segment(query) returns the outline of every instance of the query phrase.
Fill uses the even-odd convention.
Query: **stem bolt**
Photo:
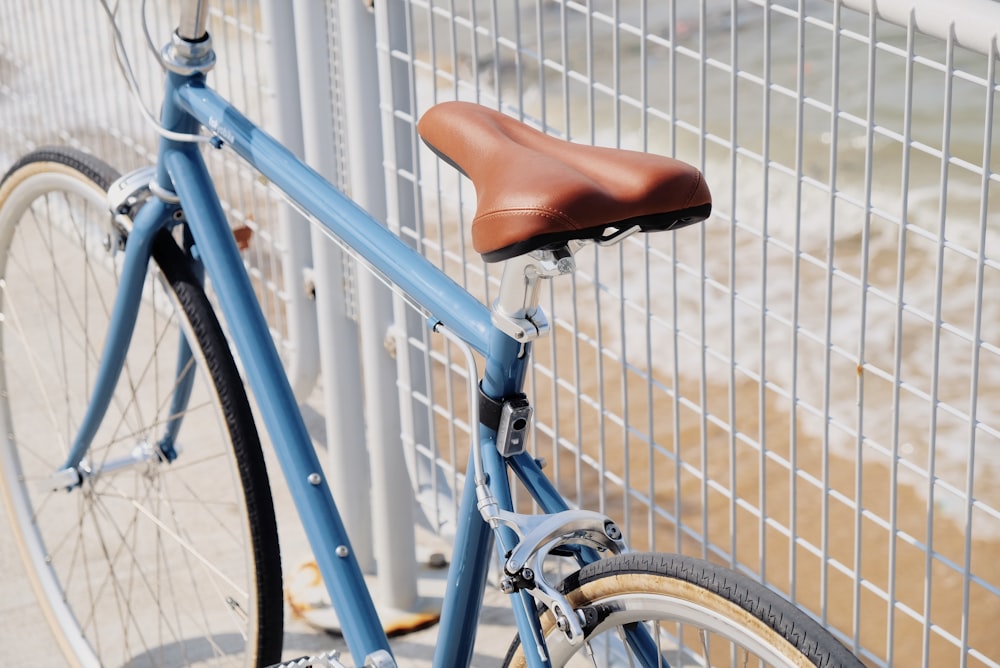
[[[322,479],[319,473],[313,473],[308,475],[307,480],[311,485],[316,486],[320,484]]]

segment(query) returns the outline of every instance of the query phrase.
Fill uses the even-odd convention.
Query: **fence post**
[[[315,227],[311,225],[319,348],[319,366],[323,382],[323,412],[325,420],[330,486],[336,498],[357,559],[364,573],[373,573],[375,569],[373,546],[369,462],[366,449],[362,399],[359,389],[362,383],[358,328],[352,315],[353,289],[346,278],[348,260],[337,245]],[[301,101],[301,113],[306,162],[333,183],[343,186],[347,179],[339,157],[347,148],[338,144],[333,94],[327,9],[320,3],[309,0],[296,0],[293,6]]]
[[[281,241],[285,248],[282,260],[283,280],[286,294],[289,351],[282,351],[290,383],[297,398],[302,402],[311,393],[317,378],[318,341],[316,333],[316,312],[314,302],[307,293],[305,271],[312,263],[309,237],[305,220],[287,204],[278,204],[278,225]],[[268,61],[272,70],[275,122],[270,132],[298,156],[303,156],[303,140],[301,130],[300,93],[294,53],[275,46],[294,43],[294,27],[291,14],[284,5],[273,0],[265,0],[261,3],[262,23],[270,28],[272,42],[268,54]]]
[[[357,273],[366,419],[372,475],[372,508],[378,520],[373,527],[378,571],[377,603],[399,610],[411,610],[417,605],[414,497],[403,453],[397,384],[392,294],[379,280],[366,270]],[[374,14],[359,0],[338,2],[341,31],[342,69],[345,92],[346,133],[352,198],[377,219],[386,220],[386,191],[382,162],[383,136],[379,113],[378,71],[376,61]]]

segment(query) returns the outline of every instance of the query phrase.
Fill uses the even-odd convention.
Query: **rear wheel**
[[[858,667],[864,665],[832,635],[802,611],[759,584],[739,574],[704,561],[679,555],[631,553],[591,563],[566,579],[561,588],[572,606],[586,616],[585,641],[572,647],[550,613],[542,614],[542,627],[553,666],[791,666]],[[515,639],[508,653],[505,666],[526,666],[520,641]]]
[[[63,465],[89,399],[108,326],[122,255],[111,241],[106,190],[117,175],[109,166],[76,150],[56,148],[37,151],[17,162],[0,183],[0,485],[29,578],[66,656],[85,665],[266,665],[280,659],[283,609],[277,533],[267,474],[247,398],[222,331],[185,255],[167,232],[157,239],[133,340],[110,407],[82,464],[83,482],[69,489],[51,478]],[[190,381],[190,398],[178,403],[186,388]]]

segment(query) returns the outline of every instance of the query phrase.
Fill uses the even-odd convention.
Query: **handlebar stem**
[[[203,40],[207,33],[208,0],[184,0],[181,4],[181,11],[180,22],[177,29],[177,35],[182,39],[189,42],[197,42]]]

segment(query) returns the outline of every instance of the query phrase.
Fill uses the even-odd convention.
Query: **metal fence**
[[[155,154],[156,135],[144,121],[117,65],[111,27],[99,1],[66,3],[56,0],[37,2],[4,2],[0,9],[0,169],[5,170],[19,155],[41,145],[67,143],[94,153],[123,172],[147,164]],[[234,228],[247,227],[254,237],[244,257],[299,396],[306,397],[315,381],[317,362],[314,308],[303,288],[302,269],[310,263],[308,230],[289,224],[294,214],[233,155],[215,151],[208,155],[210,168],[216,176],[224,208]],[[233,2],[212,13],[212,28],[221,63],[212,76],[214,84],[249,116],[291,145],[301,147],[300,121],[279,105],[293,99],[297,115],[297,92],[286,88],[296,77],[278,69],[289,65],[273,51],[275,31],[290,30],[292,17],[278,7],[250,2]],[[117,3],[123,38],[142,93],[142,102],[148,110],[157,111],[162,90],[162,72],[146,45],[139,3]],[[152,40],[170,34],[171,4],[154,2],[147,14]]]
[[[703,170],[715,196],[715,215],[700,228],[627,239],[621,246],[581,254],[576,276],[554,282],[544,300],[553,334],[538,343],[530,380],[538,420],[532,446],[572,502],[602,510],[621,520],[634,547],[700,554],[748,572],[812,612],[873,665],[1000,665],[1000,639],[991,629],[1000,612],[1000,408],[1000,315],[989,296],[1000,277],[997,240],[1000,151],[994,151],[999,87],[996,72],[1000,5],[989,0],[860,2],[732,0],[517,0],[384,0],[369,14],[361,3],[326,3],[321,37],[298,60],[330,66],[296,77],[303,99],[322,88],[333,114],[328,131],[338,153],[328,173],[385,212],[388,224],[472,292],[489,302],[499,275],[467,247],[464,233],[476,201],[468,183],[419,145],[414,122],[429,105],[445,99],[478,100],[570,140],[658,152],[692,162]],[[0,7],[0,170],[29,145],[50,141],[77,142],[128,166],[148,156],[147,137],[123,96],[96,5],[64,12],[58,2],[18,2]],[[468,426],[460,357],[384,301],[365,335],[395,354],[402,407],[399,418],[417,496],[432,524],[447,535],[464,465]],[[289,30],[284,4],[232,1],[213,26],[224,67],[215,81],[273,130],[279,96],[270,35]],[[217,165],[233,192],[225,195],[235,222],[260,228],[259,284],[283,299],[296,292],[316,247],[288,260],[280,226],[266,227],[275,206],[262,184],[229,163]],[[350,104],[375,93],[383,150],[349,149],[359,111]],[[290,326],[280,300],[270,309],[287,350],[309,350],[312,314]],[[358,89],[356,45],[347,44],[363,30],[374,33],[374,78]],[[351,285],[359,282],[349,263],[336,269]],[[298,38],[306,26],[302,1],[296,4]],[[385,181],[383,200],[361,189]],[[128,36],[141,53],[141,31]]]
[[[401,232],[456,279],[488,302],[498,277],[467,248],[463,234],[476,202],[468,183],[421,148],[412,124],[429,105],[445,99],[478,100],[568,139],[663,153],[700,165],[715,195],[715,214],[702,228],[633,239],[583,258],[575,279],[555,282],[546,300],[554,334],[537,346],[531,381],[538,419],[533,444],[571,500],[621,517],[634,546],[698,553],[749,572],[811,611],[874,665],[998,665],[1000,644],[990,628],[1000,609],[1000,572],[992,561],[1000,543],[998,415],[991,399],[998,386],[998,317],[988,285],[997,280],[998,164],[992,131],[997,118],[996,41],[1000,6],[990,2],[934,3],[880,2],[878,15],[866,3],[723,1],[681,2],[432,2],[389,0],[380,4],[382,74],[395,82],[381,122],[392,127],[405,155],[388,154],[389,180],[409,205],[390,212]],[[410,338],[415,357],[429,353],[430,387],[411,399],[438,428],[415,448],[457,476],[463,464],[461,382],[449,350],[424,336]]]

